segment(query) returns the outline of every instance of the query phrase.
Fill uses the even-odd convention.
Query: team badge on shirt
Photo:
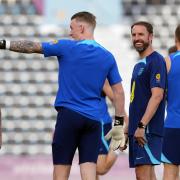
[[[156,76],[156,81],[159,82],[161,77],[159,73],[157,73]]]
[[[142,67],[139,69],[138,76],[139,76],[143,73],[144,69],[144,67]]]
[[[58,40],[52,40],[54,41],[50,42],[51,45],[59,43],[58,42]]]

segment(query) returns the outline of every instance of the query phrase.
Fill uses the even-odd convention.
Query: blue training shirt
[[[165,127],[170,128],[180,128],[180,51],[177,51],[169,56],[171,61],[171,65],[170,70],[168,73],[168,83],[167,100],[167,115],[165,121]]]
[[[100,45],[94,40],[85,40],[79,41],[63,39],[65,40],[61,40],[52,42],[46,42],[42,43],[43,52],[45,57],[53,56],[57,56],[59,64],[59,71],[58,80],[59,86],[55,102],[55,107],[66,107],[78,112],[87,117],[94,120],[100,121],[101,113],[101,108],[100,104],[101,100],[101,91],[103,87],[106,77],[111,85],[121,82],[121,78],[119,74],[117,65],[115,60],[112,54]]]
[[[165,62],[163,58],[160,54],[155,51],[154,52],[150,54],[150,55],[143,59],[138,61],[138,62],[135,66],[132,74],[131,85],[131,95],[130,99],[129,116],[129,132],[128,130],[129,135],[134,135],[135,131],[145,112],[150,98],[151,98],[152,92],[151,94],[151,89],[155,87],[159,87],[165,89],[166,89],[166,83],[167,75]],[[159,106],[155,114],[150,121],[147,127],[146,132],[147,133],[151,133],[162,136],[163,134],[164,117],[165,107],[165,96],[164,98],[159,105]]]

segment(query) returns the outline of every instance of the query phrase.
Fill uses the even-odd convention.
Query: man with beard
[[[131,168],[135,168],[136,179],[141,180],[155,180],[156,178],[153,166],[161,163],[162,138],[163,134],[163,127],[165,107],[165,102],[166,76],[166,67],[165,62],[163,58],[158,52],[154,51],[152,46],[153,32],[153,28],[151,24],[143,21],[135,22],[131,27],[132,40],[134,47],[139,54],[139,61],[135,66],[132,74],[131,85],[131,92],[129,112],[129,125],[128,129],[129,143],[129,163]]]

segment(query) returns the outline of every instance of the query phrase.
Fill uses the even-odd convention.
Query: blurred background
[[[68,38],[70,18],[75,13],[79,11],[89,11],[95,14],[97,18],[97,27],[95,33],[96,40],[111,51],[116,58],[121,76],[122,76],[126,95],[126,110],[128,110],[131,72],[133,67],[136,62],[138,55],[132,47],[130,35],[130,27],[132,23],[138,20],[143,20],[148,21],[154,25],[154,37],[153,44],[154,48],[165,56],[169,47],[174,44],[174,32],[175,28],[180,21],[180,0],[113,0],[109,1],[97,0],[8,0],[0,0],[0,39],[17,40],[21,40],[25,39],[40,42],[63,38]],[[0,152],[0,180],[48,180],[52,179],[51,147],[52,134],[56,118],[56,112],[53,107],[55,97],[57,89],[57,76],[58,66],[55,58],[44,59],[42,55],[30,54],[28,55],[7,51],[0,51],[0,105],[2,109],[3,146]],[[105,180],[117,180],[122,179],[127,180],[131,180],[135,179],[133,170],[128,168],[128,157],[127,152],[120,154],[118,160],[109,173],[100,179]],[[80,180],[79,167],[77,157],[75,157],[70,177],[71,180]],[[162,166],[156,168],[159,180],[162,176]],[[113,115],[113,109],[110,103],[108,102],[111,114]]]

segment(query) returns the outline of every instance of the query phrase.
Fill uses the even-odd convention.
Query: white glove
[[[119,148],[120,147],[124,147],[125,143],[125,139],[124,130],[122,125],[115,125],[117,126],[113,126],[111,130],[109,131],[105,137],[106,140],[109,140],[111,137],[110,148],[110,149],[115,150]]]

